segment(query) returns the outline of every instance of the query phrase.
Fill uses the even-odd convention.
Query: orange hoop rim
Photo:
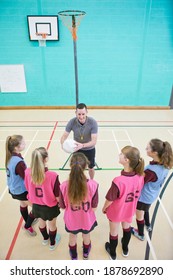
[[[46,39],[48,35],[47,33],[36,33],[37,36],[42,36],[42,39]]]

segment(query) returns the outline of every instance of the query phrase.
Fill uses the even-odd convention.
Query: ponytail
[[[69,200],[72,205],[80,205],[81,202],[84,201],[87,195],[87,179],[84,173],[84,171],[88,164],[88,160],[87,159],[83,153],[76,153],[72,156],[70,164],[71,170],[69,177],[68,190],[68,196]]]
[[[45,168],[44,161],[48,156],[47,150],[43,147],[41,147],[36,149],[32,152],[31,165],[31,174],[32,182],[37,185],[41,185],[44,181],[45,177]]]
[[[122,152],[126,157],[127,158],[129,159],[129,167],[134,171],[135,171],[136,174],[140,175],[144,175],[144,162],[143,158],[140,157],[140,153],[138,149],[135,147],[129,146],[125,146],[122,150]]]
[[[8,136],[6,139],[5,148],[6,152],[5,163],[6,170],[7,168],[8,162],[9,162],[12,156],[12,154],[15,150],[16,147],[19,146],[23,138],[23,136],[19,135],[14,135],[12,136]]]
[[[163,165],[164,165],[164,167],[169,169],[173,167],[173,153],[172,148],[169,142],[165,141],[164,143],[162,140],[158,139],[151,139],[149,143],[152,151],[157,153],[160,161],[158,162]]]
[[[169,169],[173,167],[173,154],[171,145],[166,141],[164,142],[163,143],[163,154],[162,152],[160,163],[164,165],[165,167]]]
[[[137,173],[135,174],[144,175],[144,168],[145,162],[144,164],[144,159],[140,157],[136,167],[135,166],[134,171]]]

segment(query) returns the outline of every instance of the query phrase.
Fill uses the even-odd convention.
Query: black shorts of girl
[[[137,210],[141,210],[147,212],[149,209],[151,205],[152,204],[146,204],[142,202],[138,201],[137,206]]]
[[[65,230],[70,233],[75,234],[77,234],[81,232],[81,233],[86,234],[90,233],[93,229],[94,231],[94,228],[98,225],[97,222],[98,221],[95,221],[91,228],[88,230],[81,229],[75,230],[69,230],[66,226],[65,224]]]
[[[24,193],[20,194],[12,194],[9,190],[10,195],[11,193],[12,198],[20,201],[28,201],[27,197],[28,193],[26,190]]]
[[[58,204],[55,206],[51,207],[44,205],[33,204],[32,207],[32,212],[35,218],[40,218],[45,221],[49,220],[50,221],[57,217],[60,213],[60,210]]]

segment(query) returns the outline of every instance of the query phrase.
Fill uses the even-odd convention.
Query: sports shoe
[[[152,231],[152,229],[151,225],[147,226],[146,227],[147,231],[150,232]]]
[[[55,244],[54,245],[50,245],[49,248],[51,251],[55,250],[55,248],[59,245],[61,238],[60,234],[57,233],[56,236],[55,240]]]
[[[128,246],[126,250],[123,249],[123,238],[121,239],[122,247],[122,256],[127,257],[128,257],[129,253]]]
[[[83,259],[86,260],[88,259],[89,254],[91,250],[91,243],[90,243],[88,248],[84,248],[84,245],[83,248]]]
[[[131,229],[131,233],[137,238],[142,241],[146,240],[145,239],[144,235],[139,235],[138,230],[132,227]]]
[[[69,253],[72,261],[73,260],[78,260],[78,255],[76,253],[76,257],[73,257],[72,252],[69,248]]]
[[[34,232],[34,229],[32,227],[26,228],[24,224],[24,227],[23,227],[27,233],[31,236],[36,236],[37,234],[35,230]]]
[[[105,248],[107,252],[108,253],[111,260],[116,260],[116,254],[111,254],[110,251],[110,243],[108,242],[105,243]]]
[[[43,239],[42,241],[42,245],[46,246],[49,242],[49,238],[47,239]]]

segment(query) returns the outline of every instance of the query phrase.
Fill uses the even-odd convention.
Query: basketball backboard
[[[40,40],[40,36],[44,38],[45,37],[46,37],[46,41],[50,41],[59,40],[58,23],[58,16],[47,16],[43,15],[39,16],[29,15],[27,17],[28,21],[29,39],[32,41]],[[44,34],[45,34],[45,36],[41,36]]]

